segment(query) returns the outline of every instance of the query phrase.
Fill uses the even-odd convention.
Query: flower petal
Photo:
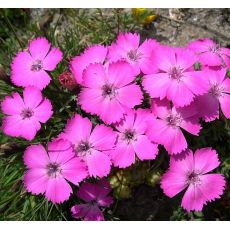
[[[45,70],[52,71],[56,68],[57,64],[62,60],[63,56],[62,51],[61,53],[60,49],[56,48],[52,48],[48,54],[43,61],[43,66]]]
[[[88,204],[80,204],[78,205],[74,205],[71,209],[71,213],[73,218],[79,219],[80,218],[84,218],[86,216],[90,209],[90,205]]]
[[[160,100],[157,98],[153,99],[152,98],[151,109],[152,111],[155,116],[159,118],[164,119],[168,116],[171,110],[170,102],[166,99]]]
[[[194,135],[197,135],[198,136],[201,129],[202,128],[200,124],[199,123],[199,118],[197,117],[190,117],[192,118],[185,119],[181,122],[180,127],[187,131],[188,132]]]
[[[45,123],[51,118],[51,117],[53,113],[52,109],[52,105],[50,101],[48,99],[44,98],[42,102],[39,105],[39,106],[34,109],[34,116],[40,121],[38,122]]]
[[[73,149],[70,142],[67,140],[60,139],[56,139],[51,142],[48,143],[48,154],[51,162],[54,163],[54,162],[62,165],[66,163],[70,160],[75,156],[75,152],[74,154]]]
[[[28,140],[32,140],[35,136],[38,130],[40,130],[41,126],[39,122],[33,117],[29,119],[24,119],[23,121],[20,115],[14,115],[12,116],[8,116],[3,119],[2,129],[4,133],[10,136],[17,137],[22,137]]]
[[[159,73],[155,74],[146,75],[143,77],[143,81],[142,83],[145,90],[149,93],[152,98],[157,98],[159,97],[161,99],[165,98],[167,94],[167,91],[170,85],[170,80],[167,74],[165,73]]]
[[[206,94],[205,94],[196,98],[195,101],[194,101],[197,106],[200,116],[207,122],[209,122],[214,120],[217,118],[219,118],[219,103],[218,99],[212,96],[212,95],[208,93]]]
[[[103,213],[101,211],[98,207],[97,205],[92,205],[94,206],[91,206],[89,210],[84,219],[84,220],[89,221],[103,221],[104,219]]]
[[[194,95],[186,85],[184,82],[179,82],[176,80],[171,80],[170,86],[169,87],[167,91],[167,98],[172,101],[175,107],[183,107],[190,104],[193,100],[194,99]]]
[[[172,127],[168,126],[166,122],[162,120],[153,118],[147,122],[148,126],[147,135],[149,139],[159,144],[162,144],[170,154],[176,154],[181,152],[187,148],[187,143],[185,138],[183,134],[179,128],[177,127]]]
[[[31,145],[25,150],[23,158],[24,162],[28,168],[45,168],[45,167],[48,163],[49,162],[49,158],[45,149],[41,144],[37,145]]]
[[[32,40],[29,45],[29,50],[34,60],[43,60],[46,56],[50,48],[50,45],[47,39],[43,37],[39,37],[37,38]]]
[[[102,63],[97,63],[93,64],[90,64],[87,68],[83,73],[82,85],[88,88],[96,89],[95,88],[101,89],[104,84],[105,86],[106,82],[106,77],[105,68]],[[102,94],[102,91],[101,92]]]
[[[219,100],[221,108],[222,111],[225,117],[229,119],[230,117],[230,108],[229,110],[230,106],[230,95],[226,94],[223,95],[225,96],[220,97]]]
[[[1,104],[1,108],[3,113],[9,115],[13,115],[20,114],[25,106],[23,101],[20,95],[16,92],[12,94],[10,98],[10,96],[6,96],[2,102]]]
[[[194,171],[194,158],[193,153],[190,149],[186,149],[186,150],[180,153],[181,154],[174,155],[170,157],[170,171],[183,175],[187,175]]]
[[[114,166],[116,166],[120,168],[125,168],[131,165],[135,162],[135,153],[132,145],[127,145],[123,143],[119,143],[121,144],[117,144],[116,149],[111,152],[111,156]]]
[[[161,178],[161,182],[160,183],[164,193],[165,194],[171,198],[178,194],[179,193],[187,187],[186,179],[186,175],[184,174],[179,173],[171,171],[167,171]]]
[[[108,79],[109,83],[113,84],[117,87],[120,88],[127,85],[135,80],[135,74],[133,70],[131,65],[126,62],[122,61],[117,61],[117,62],[109,64],[108,69]]]
[[[46,191],[47,185],[49,178],[47,177],[45,169],[39,169],[35,168],[37,169],[31,169],[27,170],[24,176],[24,184],[27,190],[28,191],[32,193],[37,195]]]
[[[203,174],[207,173],[207,172],[211,171],[219,166],[220,164],[216,151],[211,148],[203,148],[197,150],[194,155],[194,166],[195,170],[196,170],[200,172]]]
[[[92,128],[92,124],[88,118],[84,118],[77,114],[75,114],[75,116],[68,121],[63,134],[62,132],[61,138],[69,140],[72,144],[78,144],[81,140],[85,141],[89,139]]]
[[[77,195],[78,197],[86,202],[90,202],[94,200],[96,200],[97,196],[97,194],[96,185],[91,183],[86,182],[82,184],[77,192]]]
[[[40,90],[35,87],[26,87],[23,92],[23,99],[26,107],[28,107],[32,109],[36,108],[42,101],[43,97],[42,99],[42,94]]]
[[[176,48],[176,58],[177,66],[179,66],[184,69],[188,69],[193,66],[194,63],[197,62],[197,58],[193,51],[190,50],[185,48]]]
[[[190,90],[192,92],[196,95],[202,95],[208,91],[209,87],[209,83],[207,79],[207,72],[205,71],[195,71],[191,72],[185,72],[184,75],[185,76],[183,80],[184,83]]]
[[[158,154],[158,149],[157,144],[152,143],[147,137],[148,136],[143,135],[139,135],[137,138],[137,141],[134,142],[133,145],[135,151],[137,155],[140,160],[146,160],[155,159],[157,154]]]
[[[104,99],[100,105],[100,110],[98,113],[98,114],[103,121],[108,124],[119,122],[124,116],[125,112],[126,114],[127,107],[124,106],[126,105],[121,104],[117,99],[109,100],[110,99]]]
[[[105,60],[107,53],[107,47],[105,47],[101,45],[93,45],[84,52],[81,56],[77,56],[73,58],[70,64],[70,68],[75,78],[77,83],[82,84],[83,71],[91,64],[96,63],[103,63]]]
[[[201,182],[201,184],[197,186],[198,188],[202,193],[206,199],[206,201],[212,201],[216,199],[217,198],[221,198],[219,197],[223,194],[226,183],[223,175],[221,174],[208,174],[200,176]]]
[[[188,212],[193,211],[201,211],[203,207],[203,206],[206,202],[206,200],[204,196],[200,190],[195,186],[191,184],[188,188],[183,197],[182,202],[181,204],[184,209]]]
[[[76,185],[88,176],[88,172],[86,166],[79,158],[75,157],[65,163],[61,166],[62,170],[62,174],[64,178]]]
[[[110,150],[114,147],[117,136],[117,135],[111,128],[104,125],[97,125],[92,132],[89,139],[90,143],[92,143],[95,149],[100,150]]]
[[[121,103],[128,107],[129,108],[133,108],[133,107],[142,103],[143,97],[140,87],[137,85],[134,84],[130,85],[123,87],[118,90],[117,100]],[[132,97],[129,96],[132,95]]]
[[[98,116],[100,109],[100,105],[104,99],[101,94],[101,89],[95,89],[83,88],[79,95],[79,103],[84,111],[85,111],[92,114],[97,114]]]
[[[63,177],[58,177],[54,178],[49,178],[45,194],[46,198],[54,203],[61,203],[69,199],[71,192],[72,194],[72,189],[71,187]]]
[[[111,166],[111,162],[108,156],[106,153],[100,152],[95,150],[91,155],[87,156],[86,160],[87,166],[88,164],[89,175],[95,177],[100,177],[100,178],[108,175],[110,171]]]

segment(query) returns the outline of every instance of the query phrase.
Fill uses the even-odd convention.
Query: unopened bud
[[[64,72],[60,75],[59,75],[58,79],[61,85],[65,88],[70,89],[68,90],[73,90],[77,85],[73,75],[71,75],[73,74],[67,71]]]

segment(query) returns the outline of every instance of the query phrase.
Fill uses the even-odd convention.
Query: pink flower
[[[124,60],[128,62],[132,66],[135,71],[136,75],[138,75],[142,70],[142,72],[147,74],[150,67],[152,68],[152,64],[150,58],[153,51],[158,45],[159,44],[156,40],[150,39],[146,39],[140,46],[140,35],[135,33],[134,34],[130,33],[120,33],[115,43],[112,44],[109,48],[108,58],[110,62],[115,62],[119,60]]]
[[[183,107],[190,104],[194,99],[195,95],[201,95],[207,92],[207,85],[203,71],[193,71],[193,65],[197,60],[195,54],[191,51],[187,49],[177,48],[173,48],[161,46],[154,53],[152,57],[154,62],[158,69],[158,73],[149,74],[144,76],[143,82],[143,86],[145,90],[149,93],[152,98],[158,98],[162,99],[166,98],[172,101],[175,107]]]
[[[72,144],[77,156],[87,163],[89,174],[90,176],[99,177],[107,176],[110,171],[111,166],[111,162],[108,154],[114,147],[117,135],[112,129],[103,125],[96,125],[92,131],[92,124],[88,118],[84,118],[77,114],[67,123],[67,124],[63,133],[61,133],[59,137],[70,141]]]
[[[170,197],[174,197],[174,196],[182,191],[187,188],[182,200],[182,207],[189,212],[190,211],[201,211],[204,205],[208,202],[220,197],[223,193],[225,185],[225,181],[223,175],[217,173],[213,174],[206,174],[209,172],[218,167],[220,163],[216,151],[209,148],[203,148],[196,151],[194,155],[191,150],[187,150],[183,155],[178,158],[177,156],[171,157],[169,170],[162,176],[161,181],[161,187],[166,195]]]
[[[190,43],[189,42],[188,48],[194,51],[197,55],[201,64],[208,66],[215,66],[230,67],[230,50],[227,48],[222,48],[217,44],[213,41],[209,39],[205,38],[203,39],[199,39]]]
[[[133,72],[132,68],[127,62],[118,62],[109,64],[106,68],[101,64],[91,64],[85,71],[83,83],[82,83],[84,87],[81,92],[79,96],[79,102],[83,110],[89,113],[98,115],[104,122],[109,124],[113,123],[118,122],[122,119],[127,109],[132,108],[136,105],[140,104],[143,98],[141,90],[139,86],[134,83],[135,79],[135,75]]]
[[[46,38],[41,37],[35,39],[30,42],[28,51],[20,51],[15,57],[11,66],[12,71],[11,78],[12,81],[15,85],[24,87],[31,86],[35,86],[41,90],[46,87],[49,83],[51,79],[49,75],[46,71],[53,71],[56,67],[57,64],[61,61],[62,57],[62,52],[57,48],[51,48],[50,44]]]
[[[119,137],[117,142],[116,147],[111,153],[111,157],[115,166],[122,168],[128,167],[135,162],[135,154],[141,160],[155,159],[156,155],[157,155],[158,151],[157,145],[151,142],[145,134],[147,128],[146,121],[150,116],[152,114],[147,110],[139,109],[136,111],[132,111],[134,110],[129,111],[125,117],[124,121],[123,121],[116,127],[119,132]]]
[[[105,220],[103,214],[99,208],[100,206],[102,207],[106,207],[110,206],[113,202],[113,198],[112,197],[108,195],[111,191],[111,187],[108,181],[104,179],[101,180],[95,184],[89,183],[87,182],[82,185],[81,186],[77,192],[77,196],[86,202],[88,203],[84,204],[80,204],[76,205],[71,208],[72,216],[77,219],[82,218],[86,221],[101,221]]]
[[[23,92],[23,98],[16,92],[12,94],[12,97],[8,96],[2,101],[1,106],[2,112],[6,115],[3,119],[2,129],[4,133],[10,136],[17,137],[22,137],[28,140],[32,140],[41,127],[40,123],[46,123],[52,115],[52,106],[49,100],[45,98],[43,98],[41,92],[37,88],[33,87],[26,87]]]
[[[181,152],[187,148],[187,142],[182,132],[181,128],[194,135],[198,135],[202,125],[199,124],[199,120],[196,107],[194,103],[189,106],[181,108],[176,108],[170,105],[169,101],[165,99],[161,101],[158,99],[152,100],[152,112],[157,117],[153,117],[147,121],[147,135],[150,139],[156,143],[163,145],[167,151],[171,154],[177,154]]]
[[[103,64],[105,62],[107,54],[107,47],[100,45],[94,45],[87,49],[79,56],[74,57],[71,62],[70,65],[71,72],[72,72],[74,76],[76,81],[78,84],[82,84],[83,79],[83,71],[91,64],[95,63],[99,63]]]
[[[203,119],[207,122],[213,121],[214,120],[219,117],[219,103],[221,108],[221,109],[226,118],[230,118],[230,79],[226,77],[226,69],[224,69],[217,71],[213,71],[209,70],[205,75],[207,76],[209,89],[208,93],[205,94],[201,96],[197,97],[195,101],[200,114]]]
[[[87,177],[87,173],[85,165],[75,155],[69,142],[62,140],[58,140],[48,144],[48,154],[42,145],[32,145],[27,148],[24,154],[24,162],[28,169],[25,174],[24,178],[24,182],[26,189],[30,192],[34,194],[45,194],[46,198],[54,203],[60,203],[68,199],[72,191],[71,187],[67,181],[68,181],[76,185],[81,181]]]

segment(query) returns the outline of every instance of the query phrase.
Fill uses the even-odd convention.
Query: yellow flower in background
[[[144,23],[144,25],[148,25],[154,21],[156,20],[157,16],[158,15],[150,15],[146,17]]]
[[[141,16],[147,12],[148,11],[144,8],[133,8],[132,11],[133,17],[137,19]]]
[[[139,23],[144,25],[148,25],[152,23],[157,17],[157,15],[152,11],[148,9],[144,8],[133,8],[132,11],[132,15],[135,20]]]

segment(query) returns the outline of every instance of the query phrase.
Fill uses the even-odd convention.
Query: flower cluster
[[[23,87],[23,98],[15,91],[11,96],[6,97],[1,104],[2,111],[6,115],[3,119],[2,131],[6,134],[15,137],[22,137],[28,140],[32,140],[41,127],[41,123],[45,123],[49,120],[53,113],[50,101],[42,96],[41,90],[45,88],[49,83],[51,79],[47,71],[53,71],[62,58],[62,52],[57,48],[52,48],[51,45],[46,38],[38,38],[31,41],[29,44],[28,50],[18,52],[12,63],[11,70],[11,80],[16,86]]]
[[[149,160],[154,160],[158,153],[158,149],[161,144],[170,155],[170,169],[161,177],[161,187],[167,196],[172,197],[188,187],[182,201],[182,207],[188,211],[200,211],[207,202],[220,197],[224,191],[225,181],[221,174],[205,174],[220,165],[216,151],[210,148],[199,149],[193,154],[189,147],[183,132],[198,136],[202,128],[201,121],[209,122],[219,118],[220,108],[226,118],[230,118],[230,80],[227,76],[227,70],[230,66],[230,50],[221,47],[209,39],[204,39],[195,41],[182,48],[176,48],[163,45],[153,39],[147,39],[141,44],[139,34],[127,33],[121,33],[113,44],[107,47],[102,45],[93,45],[70,61],[70,72],[63,73],[59,78],[60,84],[71,90],[77,85],[81,88],[77,101],[87,117],[75,113],[69,120],[61,133],[47,144],[47,150],[41,145],[32,145],[27,148],[24,155],[24,162],[27,168],[24,179],[24,183],[28,191],[34,194],[44,194],[47,199],[55,203],[60,203],[69,199],[73,186],[90,177],[102,178],[97,184],[85,182],[77,192],[77,196],[88,204],[76,204],[71,210],[73,217],[88,220],[103,220],[104,218],[98,206],[107,207],[112,203],[112,198],[108,195],[111,189],[108,183],[104,178],[109,175],[112,166],[126,168],[138,161]],[[56,48],[52,48],[45,38],[38,38],[30,42],[28,50],[19,52],[13,61],[11,79],[15,85],[24,87],[23,98],[17,93],[13,93],[11,97],[6,97],[2,103],[2,110],[5,115],[2,129],[5,134],[16,137],[23,137],[31,141],[41,127],[40,122],[45,123],[52,115],[52,107],[49,100],[42,97],[41,90],[47,86],[51,79],[47,71],[53,71],[62,58],[62,52]],[[93,125],[91,118],[96,116],[100,124]]]

